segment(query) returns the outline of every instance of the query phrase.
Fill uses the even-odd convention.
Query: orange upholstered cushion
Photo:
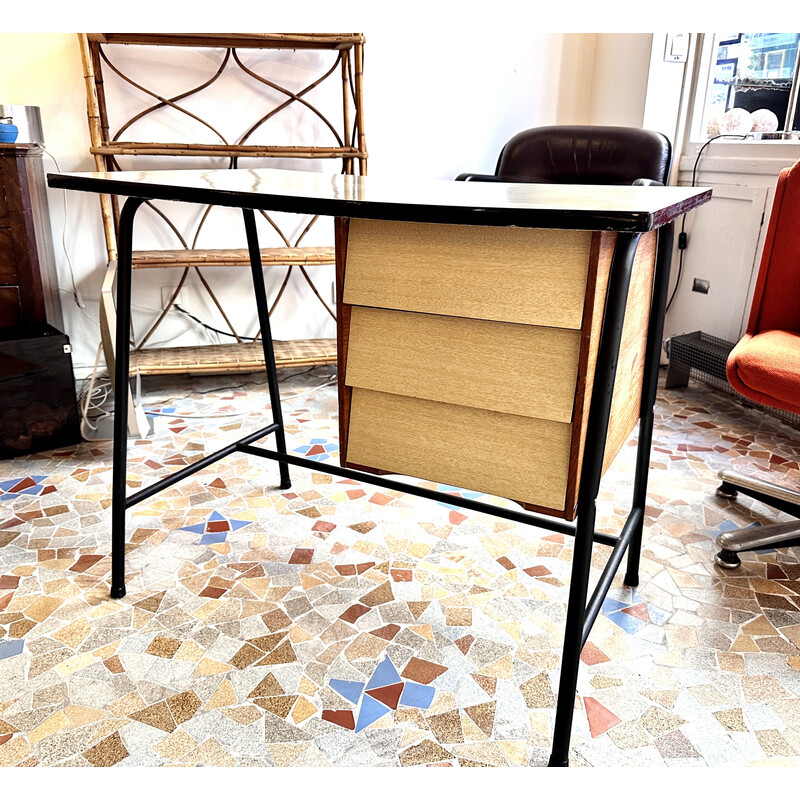
[[[743,395],[757,402],[795,413],[800,413],[800,332],[769,330],[753,335],[746,335],[731,352],[727,362],[727,376],[732,386]]]

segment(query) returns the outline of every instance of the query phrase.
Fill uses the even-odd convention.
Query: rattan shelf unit
[[[231,169],[238,168],[240,159],[263,161],[260,166],[274,165],[274,159],[339,159],[344,174],[367,174],[367,154],[363,120],[363,82],[364,35],[357,33],[251,33],[225,34],[141,33],[90,33],[78,34],[84,71],[91,149],[97,171],[114,172],[122,169],[117,160],[119,156],[154,158],[198,159],[191,168],[202,168],[212,159],[228,158]],[[134,337],[131,367],[140,374],[209,374],[257,370],[263,367],[262,349],[239,334],[201,271],[208,267],[250,267],[247,249],[196,249],[193,244],[206,218],[204,214],[193,237],[184,237],[159,208],[156,212],[180,242],[178,249],[134,251],[133,270],[174,269],[182,270],[178,285],[161,314],[148,331]],[[201,85],[170,98],[138,83],[113,62],[120,45],[165,48],[164,69],[168,69],[167,48],[212,48],[220,61],[216,73]],[[272,93],[277,92],[284,98],[274,106],[266,97],[262,114],[246,133],[230,142],[211,124],[183,105],[185,98],[213,90],[215,82],[226,69]],[[188,347],[145,347],[174,304],[190,273],[194,273],[220,313],[236,343]],[[316,217],[291,241],[273,218],[262,212],[285,246],[260,249],[264,268],[285,268],[285,275],[269,312],[280,302],[291,276],[300,273],[329,315],[336,315],[317,290],[306,267],[335,264],[334,247],[307,247],[301,243]],[[279,80],[251,69],[240,56],[240,50],[309,50],[332,51],[331,66],[300,91],[281,86]],[[292,106],[312,111],[330,133],[331,141],[313,145],[249,143],[250,137],[278,113],[292,113]],[[127,141],[131,126],[148,115],[167,108],[185,114],[214,133],[220,142]],[[114,328],[113,285],[116,271],[119,204],[116,195],[99,196],[109,264],[101,300],[101,325],[104,351],[109,369],[113,375],[114,343],[110,333]],[[285,342],[275,348],[279,366],[303,366],[334,363],[336,359],[335,339],[311,339]],[[112,130],[106,79],[110,73],[147,99],[147,107]],[[324,81],[341,82],[341,116],[334,125],[307,96]],[[227,103],[224,96],[218,106],[220,116],[224,115]],[[138,124],[136,139],[142,138],[143,125]]]

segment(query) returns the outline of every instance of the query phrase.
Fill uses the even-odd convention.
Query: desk
[[[49,175],[51,187],[127,196],[120,218],[117,288],[116,387],[128,381],[132,234],[136,211],[146,200],[159,199],[242,208],[273,412],[273,423],[126,497],[127,405],[124,391],[115,395],[111,597],[125,596],[125,509],[236,451],[277,461],[282,489],[290,488],[289,464],[346,477],[570,535],[575,539],[551,765],[566,767],[580,654],[621,560],[628,553],[626,584],[637,586],[661,337],[672,250],[672,220],[709,200],[711,190],[694,188],[572,186],[397,180],[274,170],[213,170]],[[259,209],[336,216],[337,254],[341,467],[287,454],[254,211]],[[639,435],[632,509],[618,537],[595,532],[595,503],[603,470],[638,420]],[[506,509],[393,480],[385,473],[405,470],[427,479],[461,478],[474,489],[510,495],[528,510]],[[590,563],[595,542],[614,548],[587,605]],[[479,468],[465,470],[457,448],[472,437],[481,441]],[[503,444],[525,436],[530,445],[512,460]],[[268,435],[275,435],[274,450],[254,444]],[[470,359],[461,359],[457,348],[469,348]]]

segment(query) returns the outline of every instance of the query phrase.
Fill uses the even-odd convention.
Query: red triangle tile
[[[397,709],[398,703],[404,687],[404,683],[397,683],[366,691],[366,694],[385,705],[393,709]]]
[[[649,623],[650,621],[645,602],[620,610],[624,613],[641,620]]]
[[[583,699],[592,738],[595,738],[621,723],[619,718],[592,697],[584,697]]]
[[[769,563],[767,566],[767,578],[772,580],[779,579],[787,579],[787,575],[777,564],[773,564]]]
[[[11,488],[7,492],[12,493],[19,492],[27,488],[30,488],[36,486],[35,482],[31,477],[26,477]]]
[[[593,665],[610,661],[609,657],[604,653],[595,645],[591,642],[587,642],[581,653],[581,661],[588,665]]]
[[[350,730],[355,730],[355,722],[352,710],[323,710],[322,715],[322,719]]]

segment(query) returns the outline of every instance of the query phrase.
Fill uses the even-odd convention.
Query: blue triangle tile
[[[332,679],[328,682],[331,688],[345,698],[357,705],[365,686],[363,682],[350,681],[337,679]]]
[[[311,445],[318,444],[325,444],[327,441],[327,439],[321,438],[314,438],[310,440]]]
[[[629,633],[635,633],[647,624],[643,621],[621,611],[618,611],[607,615],[610,620]]]
[[[398,704],[417,708],[426,709],[431,705],[435,692],[434,687],[411,682],[406,682]]]
[[[236,520],[230,519],[232,520],[228,520],[231,530],[237,530],[253,523],[250,521],[240,520]]]
[[[199,544],[214,544],[224,542],[228,534],[227,530],[222,532],[206,533],[201,538]]]
[[[0,642],[0,660],[17,655],[23,652],[24,644],[24,639],[12,639],[10,640]]]
[[[391,661],[386,656],[378,665],[372,675],[365,689],[371,689],[390,685],[401,682],[402,680]]]
[[[200,534],[205,534],[205,523],[197,524],[180,528],[180,530],[184,530],[195,533]]]
[[[620,610],[620,609],[629,607],[633,603],[629,602],[616,600],[612,598],[606,598],[603,602],[602,609],[603,613],[607,615]]]
[[[224,521],[226,518],[216,511],[213,511],[210,516],[208,521]]]
[[[391,709],[381,703],[368,695],[363,695],[363,697],[355,729],[356,733],[364,729],[370,724],[385,715],[390,713]]]

